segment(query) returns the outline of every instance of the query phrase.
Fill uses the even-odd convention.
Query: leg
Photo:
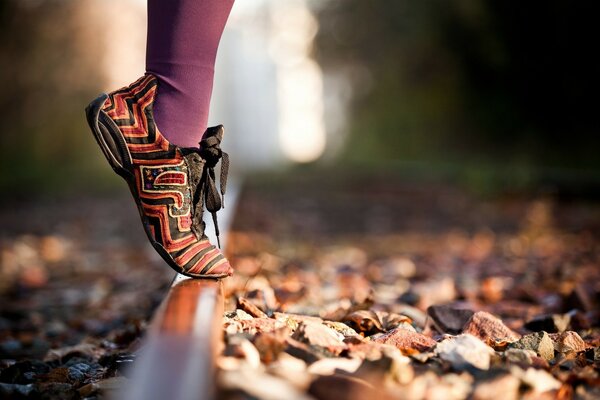
[[[148,0],[148,29],[146,63],[146,70],[158,78],[158,90],[154,108],[155,121],[160,130],[170,142],[183,147],[196,147],[207,127],[208,116],[213,83],[215,61],[219,42],[234,0]]]

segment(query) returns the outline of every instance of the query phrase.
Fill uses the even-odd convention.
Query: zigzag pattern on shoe
[[[97,114],[102,114],[111,120],[104,124],[102,118],[90,122],[91,128],[104,151],[112,152],[105,140],[98,137],[103,133],[111,135],[115,143],[125,143],[131,160],[131,167],[127,171],[133,178],[127,179],[139,209],[146,232],[153,245],[170,266],[179,272],[194,277],[207,277],[216,278],[231,275],[232,271],[231,266],[220,250],[210,243],[204,232],[203,223],[201,227],[194,226],[194,196],[203,172],[204,161],[191,149],[180,148],[170,143],[159,131],[154,121],[152,107],[157,90],[157,79],[151,75],[146,75],[129,86],[108,94]],[[195,161],[194,167],[189,166],[191,161]],[[95,129],[94,124],[102,126]],[[107,155],[109,162],[114,163]]]

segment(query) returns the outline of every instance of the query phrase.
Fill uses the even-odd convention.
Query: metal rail
[[[223,310],[223,290],[221,281],[193,279],[177,274],[167,295],[153,317],[140,356],[134,365],[131,380],[117,398],[129,400],[189,400],[214,399],[216,394],[215,377],[215,358],[222,345],[221,325]],[[227,236],[238,194],[238,185],[234,183],[229,185],[228,206],[219,216],[223,232],[222,245],[226,246]],[[211,224],[207,219],[207,229],[212,229]]]

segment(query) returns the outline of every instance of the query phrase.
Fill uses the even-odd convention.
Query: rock
[[[354,358],[344,358],[338,357],[336,358],[326,358],[315,362],[308,367],[308,372],[313,374],[320,375],[332,375],[338,371],[343,371],[349,373],[354,373],[358,369],[361,364],[361,360]]]
[[[271,332],[275,330],[286,326],[286,324],[280,321],[274,319],[268,318],[256,318],[249,320],[243,320],[239,321],[243,332],[247,333],[254,334],[262,332]]]
[[[343,335],[345,338],[359,336],[357,332],[353,329],[347,325],[341,322],[331,321],[323,321],[323,324],[328,327]]]
[[[473,315],[474,311],[463,309],[458,309],[450,305],[434,305],[427,308],[427,313],[432,319],[436,327],[440,332],[445,333],[456,334],[460,333],[465,325]]]
[[[524,383],[532,388],[534,392],[542,393],[553,390],[558,390],[561,386],[561,382],[556,379],[548,372],[542,369],[528,368],[525,371],[517,367],[511,367],[510,371],[515,376],[519,378]]]
[[[312,379],[311,375],[308,372],[306,363],[302,360],[285,353],[282,353],[275,362],[271,363],[267,368],[267,371],[272,375],[280,377],[291,383],[295,387],[301,390],[306,391]]]
[[[223,352],[224,356],[240,358],[244,359],[248,366],[254,368],[259,367],[261,363],[260,354],[254,345],[242,335],[238,335],[236,336],[230,336]]]
[[[79,395],[72,385],[67,383],[53,382],[48,383],[44,383],[37,385],[37,389],[43,394],[42,399],[52,399],[71,400],[75,400],[79,399]]]
[[[467,399],[472,390],[472,376],[466,373],[458,374],[447,373],[441,376],[439,376],[430,369],[424,373],[417,375],[409,384],[402,388],[402,395],[400,398],[414,399],[451,400],[462,400]]]
[[[285,352],[290,355],[294,357],[304,361],[306,364],[310,364],[319,360],[325,356],[330,354],[324,354],[324,352],[315,351],[315,349],[304,343],[289,337],[286,340],[286,345]]]
[[[303,322],[298,327],[292,336],[292,338],[301,342],[314,346],[321,347],[338,354],[347,347],[343,341],[345,336],[322,324],[307,322]]]
[[[431,338],[422,334],[401,328],[396,328],[381,336],[374,340],[376,343],[380,343],[392,345],[404,352],[410,353],[415,351],[422,352],[427,351],[436,345],[436,342]]]
[[[534,332],[541,331],[545,331],[550,333],[563,332],[568,329],[570,322],[571,318],[569,314],[554,314],[550,315],[543,315],[537,316],[525,323],[524,327]]]
[[[583,340],[576,332],[572,331],[566,331],[568,332],[549,334],[549,336],[552,341],[554,345],[554,350],[560,353],[578,352],[585,351],[587,347],[586,343]]]
[[[290,328],[295,331],[300,324],[300,323],[308,321],[309,322],[320,323],[324,320],[318,317],[297,314],[287,313],[273,312],[273,318],[286,324]]]
[[[567,314],[570,318],[570,324],[569,329],[576,331],[586,330],[591,328],[593,324],[591,323],[590,319],[586,314],[579,310],[575,309],[568,312]]]
[[[596,308],[595,305],[596,305],[588,287],[581,284],[578,284],[566,298],[564,304],[567,310],[576,309],[580,309],[586,311],[592,311]]]
[[[272,332],[265,332],[257,334],[253,340],[253,344],[257,349],[263,362],[268,364],[277,360],[279,356],[285,349],[287,345],[286,340],[290,334],[289,328],[285,327],[286,328],[281,328]]]
[[[44,360],[44,361],[48,362],[55,361],[61,361],[63,362],[70,357],[79,356],[85,357],[90,359],[97,355],[98,347],[92,344],[88,343],[83,343],[73,346],[64,347],[57,349],[53,349],[48,352]]]
[[[537,356],[536,352],[531,350],[519,349],[515,348],[511,348],[506,350],[503,354],[506,359],[511,363],[515,363],[527,365],[531,365],[533,361],[533,357]]]
[[[584,385],[578,385],[575,390],[575,394],[574,398],[578,400],[596,400],[600,398],[600,387],[596,386],[597,387],[591,387]]]
[[[496,400],[500,399],[505,400],[515,400],[519,399],[519,388],[521,383],[519,378],[509,373],[502,373],[489,379],[482,380],[477,383],[472,394],[472,400]]]
[[[85,379],[86,375],[91,369],[91,368],[88,364],[82,363],[77,363],[73,365],[68,367],[68,378],[72,381],[82,381]]]
[[[463,334],[452,338],[448,338],[436,345],[435,354],[439,355],[444,360],[450,362],[455,369],[460,370],[472,367],[483,370],[489,369],[491,356],[495,354],[493,350],[479,339],[469,334]]]
[[[311,398],[282,378],[267,373],[259,369],[241,368],[236,370],[226,371],[222,371],[219,375],[219,386],[223,389],[234,391],[238,390],[244,392],[252,398],[267,400],[294,399],[301,400],[310,400]]]
[[[20,357],[22,351],[22,347],[21,342],[15,339],[7,339],[0,343],[0,358],[16,358]]]
[[[274,290],[270,286],[266,286],[266,287],[249,291],[245,295],[247,300],[249,301],[264,312],[268,313],[278,308],[278,303],[275,296]]]
[[[356,372],[355,376],[366,380],[373,383],[378,386],[386,387],[390,387],[396,384],[408,384],[414,377],[414,370],[410,364],[412,359],[403,355],[397,348],[387,345],[380,345],[381,355],[378,359],[365,359]]]
[[[375,342],[371,340],[367,340],[357,343],[349,343],[347,353],[349,357],[355,358],[373,360],[377,360],[383,357],[384,352],[387,347],[396,351],[399,351],[395,346],[381,343]]]
[[[25,384],[27,385],[20,384],[16,384],[0,383],[0,398],[5,399],[12,399],[29,398],[34,393],[35,389],[33,384]]]
[[[413,321],[413,325],[422,329],[425,328],[428,318],[427,314],[415,307],[405,304],[393,304],[390,310],[397,314],[404,315],[408,317]]]
[[[122,389],[127,382],[127,379],[123,377],[115,377],[103,380],[98,382],[94,382],[83,386],[78,390],[79,395],[83,398],[89,397],[100,392],[104,395],[103,397],[113,398],[115,397],[110,395],[113,394],[113,395]]]
[[[347,399],[351,400],[366,399],[391,400],[393,398],[382,390],[378,389],[362,379],[344,375],[332,375],[328,376],[320,376],[312,382],[308,390],[309,394],[320,400],[330,400]]]
[[[47,374],[51,369],[49,365],[43,362],[35,360],[30,361],[24,361],[16,363],[1,371],[0,372],[0,381],[5,383],[18,384],[26,384],[34,382],[37,375]]]
[[[417,305],[419,308],[424,309],[434,304],[440,304],[450,302],[456,300],[457,294],[455,284],[453,279],[449,277],[445,277],[440,279],[435,279],[417,283],[413,285],[411,289],[400,297],[400,301],[413,305]]]
[[[526,335],[516,342],[510,344],[509,348],[523,349],[535,351],[538,355],[545,359],[549,361],[554,358],[554,345],[548,334],[543,331]]]
[[[465,325],[463,329],[463,333],[470,334],[484,341],[493,340],[502,340],[512,342],[518,340],[521,336],[504,325],[502,321],[491,314],[483,311],[480,311],[473,314],[469,320]]]

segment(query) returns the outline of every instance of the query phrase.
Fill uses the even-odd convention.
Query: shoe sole
[[[149,222],[143,211],[142,206],[135,188],[135,179],[132,173],[118,162],[118,155],[114,155],[108,144],[107,144],[101,131],[103,128],[111,137],[116,145],[124,146],[125,140],[120,131],[112,129],[100,120],[100,116],[103,115],[102,108],[108,96],[107,94],[102,94],[88,105],[85,110],[88,124],[95,139],[112,169],[127,182],[129,188],[138,210],[146,234],[153,247],[168,265],[178,273],[196,279],[203,279],[218,280],[229,276],[228,274],[214,275],[205,275],[191,274],[181,269],[161,244],[155,241],[149,229]],[[127,149],[123,149],[129,153]]]

